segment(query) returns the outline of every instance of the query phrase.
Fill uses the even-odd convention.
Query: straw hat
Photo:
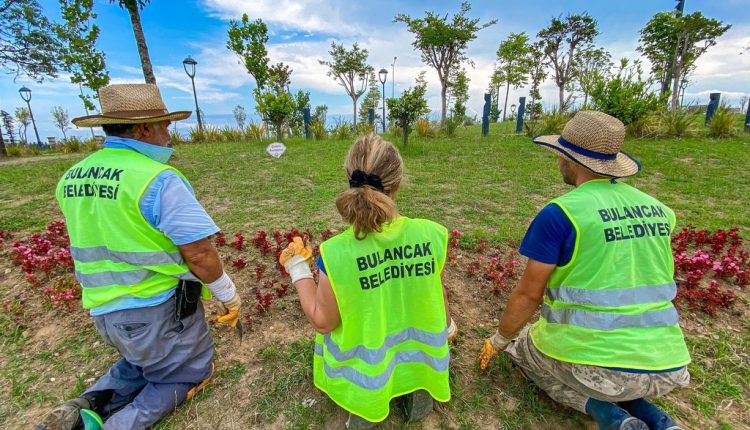
[[[641,168],[640,163],[631,156],[620,150],[624,142],[625,128],[621,121],[602,112],[594,111],[579,111],[566,125],[561,135],[546,135],[533,137],[533,141],[549,151],[566,157],[583,166],[598,175],[616,178],[631,176],[639,172]]]
[[[168,112],[160,94],[158,87],[154,84],[139,84],[119,84],[111,85],[101,88],[98,93],[102,110],[102,114],[85,116],[73,119],[72,123],[80,127],[88,127],[106,124],[134,124],[156,122],[167,120],[180,120],[188,118],[192,112],[184,111]]]

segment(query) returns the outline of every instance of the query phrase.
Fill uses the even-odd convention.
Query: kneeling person
[[[672,302],[676,294],[670,235],[676,225],[673,211],[656,199],[615,179],[636,174],[640,169],[638,162],[620,150],[626,132],[621,121],[603,113],[582,111],[569,121],[561,136],[541,136],[534,139],[536,143],[558,155],[558,165],[565,183],[576,188],[553,201],[534,218],[520,247],[520,253],[530,259],[517,287],[513,290],[496,335],[486,341],[479,360],[483,369],[498,351],[505,350],[516,365],[555,401],[592,416],[602,429],[660,430],[679,429],[669,416],[644,398],[666,395],[675,388],[688,386],[689,376],[686,366],[690,359]],[[514,341],[510,340],[529,320],[541,305],[539,322],[523,329]]]

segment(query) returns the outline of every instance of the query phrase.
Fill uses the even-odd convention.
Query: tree
[[[417,84],[413,87],[409,88],[403,92],[400,98],[387,98],[386,103],[389,111],[388,115],[391,122],[401,128],[404,147],[408,146],[408,138],[412,125],[421,117],[429,113],[429,109],[425,99],[426,87],[426,83],[424,80],[424,71],[417,80]]]
[[[266,24],[260,19],[251,22],[247,14],[243,14],[241,21],[230,20],[230,27],[228,31],[228,40],[225,46],[238,56],[240,64],[244,65],[248,73],[252,76],[256,83],[256,87],[262,89],[266,84],[268,77],[269,60],[265,46],[268,41],[268,30]]]
[[[609,69],[612,67],[611,56],[605,49],[591,46],[579,50],[576,55],[576,81],[580,89],[584,94],[584,101],[583,106],[586,107],[588,102],[588,97],[591,91],[592,85],[597,81],[599,77],[608,77]]]
[[[300,135],[304,134],[304,117],[303,112],[305,108],[310,108],[310,93],[299,89],[296,94],[293,95],[295,107],[290,116],[289,125],[294,135]]]
[[[656,13],[641,31],[640,43],[638,50],[646,56],[652,64],[652,73],[659,78],[665,87],[671,87],[671,106],[673,110],[679,107],[680,88],[687,79],[697,59],[718,42],[715,41],[730,29],[732,25],[725,25],[722,21],[705,17],[700,11],[687,15],[680,15],[673,11]],[[671,76],[671,81],[667,81],[667,76]]]
[[[330,61],[319,60],[319,63],[329,68],[327,75],[334,78],[341,85],[352,100],[353,108],[353,127],[356,131],[357,123],[357,102],[360,96],[364,94],[373,71],[373,68],[367,64],[368,54],[367,49],[359,48],[358,44],[354,43],[351,50],[347,50],[343,44],[338,44],[332,42],[329,54],[333,59]]]
[[[289,93],[289,87],[291,83],[291,77],[292,69],[283,63],[278,63],[268,68],[267,74],[268,78],[267,85],[263,88],[256,87],[253,91],[256,103],[256,110],[260,114],[264,121],[270,122],[274,126],[276,134],[277,141],[281,141],[283,137],[283,131],[296,107],[295,98]]]
[[[619,69],[613,78],[608,79],[601,75],[597,75],[591,87],[591,94],[592,108],[606,113],[619,119],[626,125],[637,121],[656,111],[661,104],[659,97],[649,89],[653,82],[643,78],[643,72],[639,61],[635,61],[631,65],[628,59],[623,58],[620,63]]]
[[[328,107],[327,105],[317,105],[312,115],[311,116],[311,121],[318,121],[322,124],[326,125],[326,119],[327,115]]]
[[[565,90],[572,82],[576,75],[576,54],[578,49],[585,48],[593,43],[594,38],[599,34],[597,21],[586,13],[578,15],[569,15],[564,18],[552,18],[550,25],[539,32],[537,36],[544,43],[544,52],[551,64],[559,94],[559,113],[564,112],[569,100],[565,98]]]
[[[240,105],[238,105],[233,108],[233,115],[236,122],[240,130],[244,130],[244,126],[247,118],[244,107]]]
[[[14,121],[13,117],[6,111],[2,110],[0,113],[0,119],[1,119],[9,138],[10,143],[13,145],[15,144],[15,140]],[[0,134],[2,133],[0,130]]]
[[[498,75],[506,85],[506,91],[503,112],[503,122],[506,118],[506,114],[509,92],[511,85],[516,89],[528,82],[528,77],[527,70],[530,66],[529,59],[529,55],[530,49],[528,36],[523,33],[511,33],[505,41],[501,42],[497,51],[498,70],[502,72]]]
[[[369,88],[362,101],[359,113],[359,119],[364,125],[368,120],[368,111],[371,107],[375,112],[375,123],[377,124],[381,118],[381,115],[378,108],[381,100],[381,95],[380,84],[372,71],[369,78]]]
[[[69,113],[60,106],[55,106],[51,111],[53,118],[53,122],[56,127],[60,128],[63,134],[63,139],[67,141],[66,131],[69,127]]]
[[[151,62],[145,37],[141,23],[140,12],[151,0],[109,0],[112,4],[116,3],[122,8],[126,9],[129,14],[139,54],[143,72],[146,83],[156,84],[156,81]]]
[[[56,77],[60,61],[59,56],[61,49],[61,45],[50,22],[42,13],[42,9],[37,0],[0,0],[0,70],[16,76],[25,75],[40,82],[46,77]]]
[[[547,76],[546,68],[550,65],[544,52],[544,43],[540,41],[530,44],[529,57],[529,67],[528,72],[531,83],[530,96],[530,102],[527,108],[527,112],[531,120],[534,120],[542,111],[541,96],[540,87]]]
[[[31,121],[31,117],[30,113],[28,109],[24,107],[20,107],[15,109],[15,119],[17,123],[21,126],[18,131],[19,136],[19,140],[25,143],[27,142],[27,129]],[[21,137],[21,131],[24,134]]]
[[[450,80],[449,87],[449,94],[454,103],[452,110],[452,115],[460,119],[461,123],[463,123],[466,113],[466,104],[469,98],[468,92],[470,79],[468,77],[465,69],[464,69],[454,71]]]
[[[489,119],[493,122],[497,122],[500,115],[501,111],[499,107],[500,93],[500,88],[504,79],[501,71],[495,70],[492,75],[490,79],[490,84],[488,90],[490,97],[490,106]]]
[[[70,73],[70,81],[75,84],[79,84],[80,94],[87,115],[96,109],[93,99],[98,98],[97,90],[109,84],[110,78],[106,69],[105,54],[95,47],[100,31],[99,26],[90,22],[98,16],[92,11],[93,5],[93,0],[60,0],[61,10],[64,24],[56,27],[56,31],[65,48],[61,54],[64,70]],[[93,91],[93,96],[83,93],[83,85]]]
[[[479,19],[470,19],[466,15],[471,9],[470,3],[463,1],[459,12],[449,20],[447,14],[442,17],[432,12],[427,12],[424,18],[414,19],[407,15],[399,13],[393,21],[406,23],[408,31],[415,35],[415,39],[411,46],[421,52],[422,61],[436,70],[441,86],[441,128],[445,126],[447,102],[447,94],[450,72],[467,59],[465,52],[470,41],[476,39],[478,31],[495,24],[497,20],[492,20],[479,26]]]

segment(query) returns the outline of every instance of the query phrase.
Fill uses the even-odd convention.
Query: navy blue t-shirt
[[[571,221],[558,205],[551,203],[543,208],[532,221],[523,239],[518,252],[526,257],[543,263],[563,266],[571,261],[574,250],[576,237],[576,232]]]

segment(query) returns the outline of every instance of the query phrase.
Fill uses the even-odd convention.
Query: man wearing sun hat
[[[73,123],[81,127],[101,126],[107,136],[101,149],[70,168],[58,183],[56,195],[67,224],[76,278],[81,284],[83,305],[90,313],[104,341],[117,349],[121,357],[97,383],[80,396],[56,408],[35,429],[66,430],[102,426],[106,429],[143,429],[150,426],[206,385],[213,373],[213,344],[200,298],[217,297],[227,312],[217,320],[235,327],[239,322],[240,302],[234,284],[224,271],[217,253],[208,237],[219,230],[197,200],[187,179],[176,169],[166,164],[172,154],[168,127],[171,121],[190,117],[190,111],[168,112],[157,87],[152,84],[121,84],[104,87],[98,92],[103,113],[74,119]]]
[[[543,207],[531,224],[518,251],[530,259],[523,275],[510,297],[496,334],[485,342],[479,358],[481,367],[485,369],[496,352],[505,351],[522,372],[557,402],[592,416],[602,429],[662,430],[679,428],[668,415],[643,398],[661,396],[678,387],[686,387],[690,381],[686,367],[690,359],[672,302],[676,293],[670,235],[676,225],[673,211],[656,199],[616,179],[635,175],[642,168],[634,158],[621,151],[626,130],[619,120],[601,112],[580,111],[570,120],[560,136],[537,136],[533,141],[558,156],[558,166],[565,183],[576,188]],[[540,319],[530,327],[526,325],[539,309]]]

